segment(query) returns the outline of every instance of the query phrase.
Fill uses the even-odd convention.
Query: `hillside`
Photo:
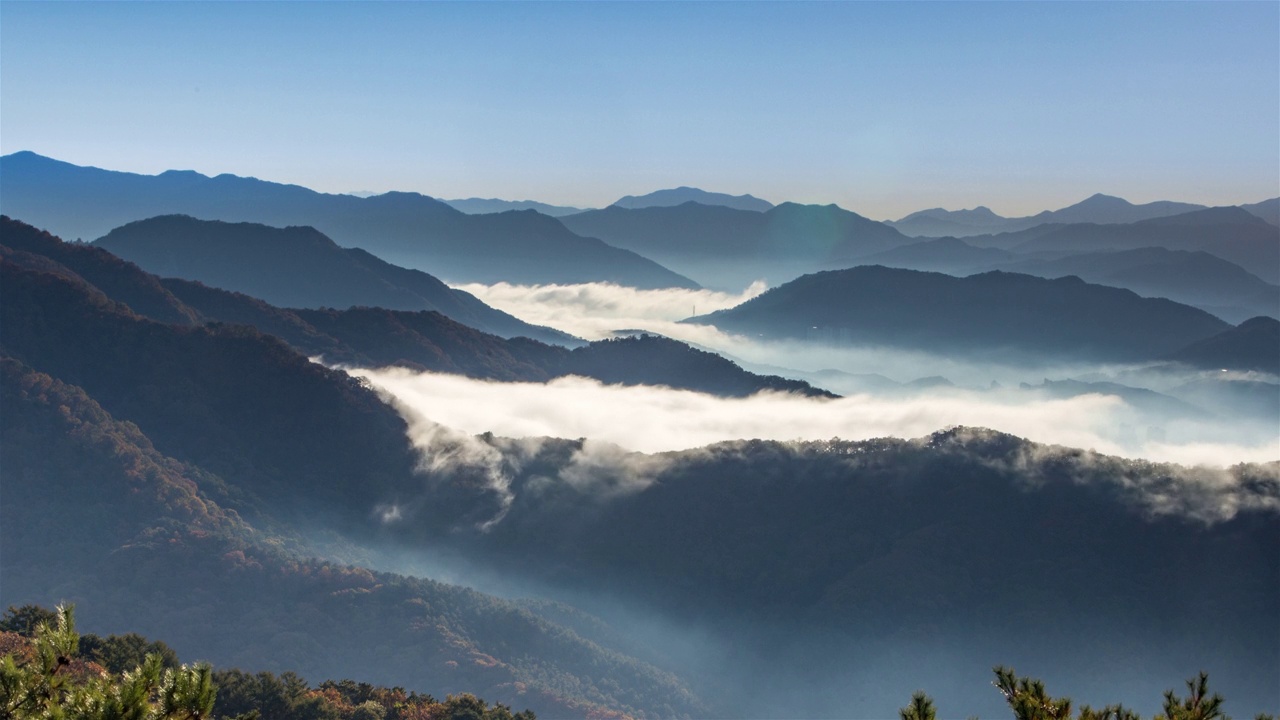
[[[785,203],[761,212],[687,203],[672,207],[653,207],[630,210],[616,206],[563,218],[565,225],[574,231],[653,258],[710,286],[738,288],[763,277],[773,284],[785,282],[805,273],[852,264],[856,259],[910,242],[895,229],[832,205],[822,206]]]
[[[90,240],[124,224],[163,215],[182,214],[209,220],[258,223],[277,227],[311,226],[344,247],[359,247],[400,266],[426,271],[453,282],[571,283],[599,281],[644,288],[696,286],[691,281],[633,253],[570,232],[556,220],[532,211],[469,215],[418,193],[388,193],[367,198],[319,193],[306,188],[229,175],[210,177],[191,171],[171,171],[152,176],[76,166],[26,151],[0,157],[0,212],[41,226],[64,238]]]
[[[741,210],[764,212],[775,206],[771,203],[748,194],[735,196],[723,193],[711,192],[687,186],[682,186],[677,188],[660,190],[640,196],[625,196],[614,202],[612,206],[630,209],[636,209],[650,207],[667,207],[680,205],[690,202],[711,206],[721,206]]]
[[[723,443],[683,453],[665,453],[657,470],[631,454],[618,466],[650,469],[629,492],[614,492],[611,476],[585,487],[576,475],[555,482],[556,469],[582,448],[581,442],[543,445],[511,483],[514,501],[502,520],[483,531],[448,529],[450,541],[508,571],[555,583],[567,595],[665,608],[675,627],[699,627],[703,652],[692,657],[689,675],[735,689],[737,714],[752,716],[846,717],[851,700],[871,716],[888,716],[914,688],[942,686],[971,712],[998,713],[998,700],[954,685],[955,667],[1013,653],[1025,667],[1054,667],[1076,694],[1137,702],[1141,693],[1157,698],[1165,681],[1149,674],[1190,664],[1226,680],[1247,708],[1280,700],[1273,682],[1280,656],[1270,639],[1280,628],[1280,614],[1271,592],[1280,580],[1280,547],[1270,541],[1280,529],[1275,465],[1241,465],[1228,471],[1184,468],[1041,445],[987,430],[959,428],[912,440]],[[1129,654],[1108,652],[1118,642],[1144,648],[1142,667],[1135,667]],[[766,667],[775,673],[767,689],[755,685]],[[916,652],[921,647],[946,648],[941,655]],[[836,677],[841,689],[817,692]]]
[[[681,343],[653,337],[624,341],[600,341],[572,350],[526,338],[509,340],[469,327],[433,311],[401,311],[374,307],[354,307],[347,309],[281,309],[256,298],[175,278],[159,279],[97,246],[65,243],[20,222],[0,218],[0,253],[17,266],[58,276],[86,292],[121,302],[139,314],[161,322],[176,319],[189,326],[212,322],[249,326],[280,339],[307,356],[321,356],[326,362],[371,367],[394,365],[494,380],[541,382],[570,373],[628,385],[652,383],[734,397],[769,389],[819,396],[828,394],[805,384],[749,373],[719,356],[693,349]],[[351,269],[343,260],[346,253],[356,253],[366,266],[378,269],[408,289],[442,290],[479,305],[470,295],[449,289],[423,273],[385,266],[357,250],[334,251],[329,243],[321,241],[321,260],[338,260],[329,266],[341,273]],[[271,242],[289,232],[251,225],[249,235],[262,234]],[[308,282],[300,276],[294,279],[306,289],[326,291],[323,283]],[[221,232],[225,224],[197,222],[199,227]],[[303,229],[303,239],[315,237]]]
[[[1202,311],[1162,299],[1145,299],[1125,290],[1089,284],[1073,277],[1050,280],[1012,273],[994,272],[960,278],[939,274],[864,265],[847,270],[816,273],[771,290],[736,307],[684,321],[715,326],[726,331],[767,337],[917,349],[941,353],[960,352],[996,358],[1006,353],[1101,360],[1134,361],[1154,359],[1227,328],[1227,324]]]
[[[187,216],[163,216],[134,222],[115,229],[94,243],[156,275],[187,279],[256,297],[277,306],[306,308],[366,306],[400,310],[434,310],[468,326],[505,337],[525,336],[549,342],[579,344],[575,338],[551,329],[531,325],[486,305],[469,294],[452,288],[427,273],[394,266],[360,249],[344,249],[312,227],[275,228],[257,224],[198,220]]]
[[[542,214],[554,217],[575,214],[583,211],[583,208],[564,206],[558,206],[531,200],[512,201],[494,198],[467,198],[442,200],[443,202],[460,211],[469,214],[487,214],[517,210],[534,210]]]
[[[1214,370],[1220,369],[1261,372],[1280,376],[1280,321],[1273,317],[1255,317],[1213,336],[1196,342],[1171,354],[1168,358],[1203,369]]]
[[[981,206],[970,210],[950,211],[940,208],[919,211],[888,223],[907,235],[926,237],[967,237],[996,233],[1015,232],[1046,224],[1126,224],[1205,209],[1203,205],[1165,201],[1159,201],[1143,204],[1134,204],[1122,198],[1098,193],[1078,203],[1053,211],[1046,210],[1035,215],[1023,217],[1002,217]]]
[[[1060,257],[1076,254],[1158,247],[1171,250],[1202,251],[1233,263],[1271,284],[1280,283],[1280,229],[1238,208],[1212,208],[1207,210],[1135,223],[1108,225],[1090,224],[1044,225],[1024,231],[967,238],[970,244],[982,247],[996,247],[1022,253],[1037,253]]]

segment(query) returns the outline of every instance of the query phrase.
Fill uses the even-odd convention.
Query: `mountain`
[[[312,226],[344,247],[359,247],[397,265],[423,270],[453,282],[573,283],[599,281],[644,288],[695,287],[695,283],[637,255],[570,232],[555,219],[529,210],[470,216],[428,196],[397,192],[368,197],[322,194],[306,188],[229,175],[208,177],[192,171],[171,171],[151,176],[82,167],[21,151],[0,158],[0,212],[26,220],[66,238],[94,239],[123,224],[162,215],[183,214],[210,220],[259,223],[278,227]]]
[[[1028,253],[1040,252],[1064,255],[1085,252],[1160,247],[1172,250],[1203,251],[1236,264],[1270,284],[1280,283],[1280,229],[1239,208],[1211,208],[1195,212],[1123,225],[1080,224],[1044,227],[1042,232],[1021,238],[1017,233],[1001,236],[1003,244],[1011,244],[1014,251]]]
[[[1013,273],[993,272],[961,278],[941,274],[864,265],[846,270],[815,273],[770,290],[738,306],[684,321],[712,325],[726,331],[770,338],[909,348],[941,353],[963,352],[981,356],[999,357],[1011,353],[1117,361],[1137,361],[1155,359],[1228,328],[1226,323],[1202,311],[1167,300],[1141,298],[1130,291],[1090,284],[1074,277],[1051,280]]]
[[[853,703],[859,716],[888,717],[915,688],[943,686],[968,712],[999,713],[1001,699],[955,688],[956,666],[992,664],[1003,653],[1015,652],[1019,665],[1054,668],[1080,697],[1158,697],[1164,686],[1151,672],[1188,663],[1230,682],[1247,706],[1274,704],[1280,610],[1273,601],[1280,574],[1280,546],[1271,541],[1280,526],[1275,463],[1210,472],[1042,445],[976,428],[957,428],[912,440],[782,442],[737,441],[664,456],[661,467],[627,492],[608,493],[617,480],[602,479],[600,489],[555,478],[556,459],[572,455],[581,443],[545,444],[511,483],[512,503],[502,520],[482,531],[437,529],[475,558],[487,558],[505,571],[552,581],[582,597],[600,593],[661,607],[671,616],[700,629],[689,676],[733,688],[735,714],[751,717],[848,717]],[[1141,669],[1117,645],[1144,649]],[[1225,495],[1195,499],[1209,483]],[[628,464],[642,468],[645,456],[628,456]],[[765,669],[772,668],[767,687],[758,685]]]
[[[673,675],[615,651],[605,634],[579,633],[521,605],[459,587],[310,557],[294,534],[280,535],[252,525],[214,499],[245,491],[239,474],[219,476],[160,451],[136,425],[117,418],[84,391],[5,356],[0,363],[2,477],[6,500],[0,508],[0,535],[6,547],[24,550],[4,553],[3,604],[75,602],[82,625],[165,637],[178,652],[226,667],[299,671],[312,676],[354,676],[436,694],[475,692],[550,716],[651,717],[703,716],[708,712]],[[316,451],[343,439],[311,438]]]
[[[1193,405],[1172,396],[1143,388],[1139,388],[1111,382],[1087,382],[1075,380],[1050,380],[1046,378],[1040,385],[1020,384],[1021,389],[1053,398],[1069,398],[1090,394],[1106,395],[1119,397],[1128,405],[1142,412],[1168,419],[1182,419],[1205,420],[1210,418],[1209,414]]]
[[[563,206],[558,206],[530,200],[512,201],[493,198],[468,198],[462,199],[441,200],[446,204],[462,212],[469,214],[489,214],[517,210],[533,210],[552,217],[559,217],[583,212],[582,208]]]
[[[160,276],[188,279],[257,297],[277,306],[305,308],[367,306],[401,310],[434,310],[472,327],[506,337],[523,336],[565,344],[579,344],[575,338],[555,330],[531,325],[490,307],[466,292],[453,289],[427,273],[394,266],[358,248],[343,249],[313,227],[274,228],[257,224],[198,220],[187,216],[164,216],[130,223],[114,230],[93,243]]]
[[[1252,204],[1246,204],[1239,207],[1273,225],[1280,226],[1280,197],[1278,197]]]
[[[736,196],[720,193],[706,191],[696,188],[682,186],[677,188],[660,190],[641,196],[625,196],[616,201],[612,206],[630,209],[677,206],[689,202],[712,206],[722,206],[740,210],[764,212],[775,206],[771,203],[748,194]]]
[[[1007,226],[1011,220],[995,213],[985,206],[980,206],[967,210],[949,211],[942,208],[935,208],[914,212],[896,221],[885,222],[909,237],[964,237],[970,235],[998,232]]]
[[[692,203],[675,206],[628,209],[615,206],[563,218],[564,224],[575,232],[604,239],[608,243],[645,255],[698,279],[705,284],[737,290],[762,277],[772,283],[781,283],[811,271],[851,265],[856,259],[910,242],[895,229],[832,205],[822,206],[784,203],[761,213]]]
[[[1080,697],[1156,697],[1188,662],[1225,679],[1218,689],[1248,706],[1274,706],[1278,573],[1276,465],[1239,465],[1223,472],[1114,458],[961,427],[912,440],[723,443],[684,452],[643,455],[582,440],[477,436],[462,452],[422,454],[409,445],[407,423],[363,384],[313,363],[278,341],[241,326],[164,324],[146,320],[50,257],[12,249],[0,257],[0,487],[0,545],[24,550],[0,554],[0,603],[76,601],[87,626],[164,637],[180,654],[247,668],[364,679],[434,693],[470,691],[551,717],[753,717],[888,716],[923,685],[975,712],[998,712],[1003,701],[977,682],[971,692],[946,689],[960,666],[985,674],[993,661],[1047,667]],[[498,577],[516,594],[575,601],[520,603],[374,567],[388,557],[427,567],[457,557],[472,577]],[[121,270],[118,288],[141,288],[147,276],[96,247],[63,244],[86,267]],[[318,558],[317,545],[374,561],[354,563]],[[599,347],[605,363],[617,363],[619,344]],[[1141,668],[1117,644],[1144,650]]]
[[[1203,205],[1165,201],[1136,205],[1121,198],[1098,193],[1071,206],[1052,211],[1044,211],[1032,216],[1013,218],[1002,217],[982,206],[970,210],[950,211],[940,208],[919,211],[888,223],[907,235],[926,237],[966,237],[1006,232],[1015,232],[1046,224],[1125,224],[1204,209]]]
[[[1161,247],[1147,247],[1121,251],[1087,253],[1050,260],[1017,260],[998,264],[1001,269],[1051,278],[1075,275],[1089,282],[1125,288],[1147,297],[1162,297],[1197,307],[1234,323],[1259,315],[1280,316],[1280,286],[1266,282],[1237,265],[1204,251],[1172,250]]]
[[[1170,359],[1201,368],[1213,370],[1220,369],[1262,372],[1280,376],[1280,321],[1273,317],[1256,317],[1241,323],[1235,327],[1191,344],[1170,355]]]
[[[957,274],[967,274],[996,268],[1006,264],[1017,257],[1014,253],[996,248],[982,248],[973,246],[955,237],[944,237],[910,244],[866,256],[859,260],[859,264],[892,267]]]
[[[726,359],[664,338],[648,336],[622,341],[599,341],[572,350],[526,338],[506,339],[464,325],[435,311],[401,311],[375,307],[353,307],[349,309],[280,309],[254,297],[176,278],[159,279],[99,247],[64,242],[22,223],[0,217],[0,256],[25,269],[54,274],[95,294],[122,303],[140,315],[163,322],[197,326],[209,321],[248,326],[281,339],[306,356],[322,356],[326,362],[368,367],[397,366],[456,374],[487,380],[541,382],[572,374],[625,385],[654,384],[739,398],[767,389],[826,398],[832,395],[803,383],[749,373]],[[280,231],[259,226],[250,229],[271,239]],[[202,224],[218,233],[231,225],[206,222]],[[309,229],[300,229],[304,238],[315,239]]]
[[[1044,224],[1023,230],[965,237],[965,242],[976,247],[996,248],[1045,259],[1061,258],[1069,255],[1160,247],[1171,250],[1202,251],[1233,263],[1270,284],[1280,283],[1280,229],[1238,207],[1208,209],[1128,224]]]
[[[1044,211],[1028,219],[1043,223],[1064,223],[1123,224],[1182,214],[1204,209],[1204,205],[1166,201],[1159,201],[1136,205],[1122,198],[1098,193],[1076,204],[1054,211]]]

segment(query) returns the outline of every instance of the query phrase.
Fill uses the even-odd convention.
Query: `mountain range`
[[[1049,259],[1043,253],[1027,254],[991,247],[977,247],[957,238],[940,238],[918,242],[868,256],[859,263],[960,275],[1000,270],[1053,278],[1075,275],[1091,283],[1126,288],[1146,297],[1163,297],[1202,309],[1230,322],[1238,322],[1260,315],[1280,317],[1280,286],[1266,282],[1237,265],[1207,252],[1151,247],[1082,253]]]
[[[553,330],[528,326],[559,344],[550,344],[526,337],[504,339],[434,310],[405,311],[370,305],[339,310],[318,302],[315,309],[283,309],[246,294],[178,278],[158,278],[98,246],[67,243],[7,216],[0,219],[0,254],[12,267],[50,273],[74,283],[89,286],[141,316],[161,322],[193,327],[209,322],[248,326],[278,338],[308,356],[319,356],[328,362],[367,367],[399,366],[491,380],[541,382],[568,375],[588,376],[609,384],[659,385],[739,398],[765,389],[819,397],[833,396],[802,382],[749,373],[722,357],[664,338],[650,336],[586,343]],[[165,255],[186,267],[249,267],[259,263],[264,247],[279,243],[286,253],[297,249],[291,236],[299,235],[302,248],[322,248],[322,260],[356,251],[339,249],[310,228],[279,229],[246,224],[231,224],[178,217],[157,219],[163,232],[175,229],[167,223],[176,222],[178,231],[201,240],[191,245],[176,245]],[[324,274],[335,266],[303,256],[287,263],[304,283],[310,272],[326,281],[308,285],[334,294],[356,292],[343,273]],[[421,273],[396,269],[417,277],[415,287],[432,288],[433,279]],[[224,240],[218,260],[208,260],[208,248]],[[497,314],[464,292],[460,294],[473,305]],[[142,238],[168,237],[147,232]],[[194,247],[195,260],[183,253]]]
[[[934,208],[918,211],[888,223],[909,236],[922,237],[964,237],[1029,229],[1038,225],[1083,223],[1102,224],[1125,224],[1186,213],[1207,208],[1203,205],[1181,202],[1159,201],[1143,204],[1134,204],[1122,198],[1098,193],[1074,205],[1052,211],[1046,211],[1030,216],[1012,218],[1000,216],[983,205],[969,210],[948,211],[942,208]],[[1280,198],[1239,206],[1247,211],[1275,225],[1280,225],[1277,216]]]
[[[499,457],[501,484],[467,452],[424,454],[410,444],[408,423],[363,384],[250,327],[209,321],[182,298],[204,298],[204,307],[245,307],[301,333],[346,326],[370,348],[394,346],[396,329],[358,311],[289,311],[189,281],[157,278],[99,248],[59,241],[7,219],[3,236],[35,235],[0,253],[0,377],[4,503],[0,505],[0,543],[24,552],[3,554],[2,603],[76,601],[87,625],[165,637],[184,655],[252,669],[293,669],[313,677],[347,676],[437,693],[470,691],[551,717],[847,716],[850,708],[888,716],[921,685],[975,712],[998,713],[1003,701],[980,683],[970,691],[947,684],[959,665],[985,672],[992,659],[1046,668],[1083,697],[1155,697],[1189,663],[1212,670],[1223,692],[1249,708],[1275,702],[1278,567],[1276,465],[1242,464],[1207,478],[1204,470],[1108,457],[963,427],[908,440],[790,442],[734,441],[677,453],[646,455],[577,440],[483,436],[464,440],[477,457]],[[499,577],[519,597],[534,591],[552,602],[521,602],[380,569],[390,561],[437,563],[467,578]],[[639,339],[588,346],[603,367],[625,373],[653,370],[647,349],[681,348]],[[1127,303],[1157,303],[1150,335],[1190,334],[1207,315],[1126,294],[1110,314],[1125,320]],[[460,342],[435,346],[458,367],[468,356],[467,328],[432,312],[381,311],[408,327],[410,318],[427,319]],[[1013,307],[1022,300],[1004,286],[1026,283],[1073,300],[1081,283],[997,275],[998,295]],[[849,287],[920,289],[907,274],[879,284],[859,267]],[[1139,646],[1150,661],[1137,670],[1116,642]],[[492,347],[560,348],[484,335]],[[117,297],[175,319],[157,323]]]
[[[748,194],[735,196],[723,193],[711,192],[688,186],[682,186],[677,188],[660,190],[640,196],[625,196],[614,202],[611,206],[632,209],[677,206],[689,202],[712,206],[719,206],[748,211],[764,212],[775,206],[771,203]]]
[[[696,283],[636,254],[570,232],[555,219],[530,210],[468,216],[440,201],[419,194],[396,192],[369,197],[323,194],[301,187],[229,175],[210,177],[191,171],[171,171],[152,176],[81,167],[24,151],[0,158],[0,211],[46,228],[65,238],[94,239],[123,224],[160,215],[183,214],[209,220],[262,223],[274,226],[312,226],[345,247],[359,247],[400,266],[424,270],[452,282],[570,283],[599,281],[644,288],[696,287]]]
[[[450,199],[441,201],[456,209],[467,214],[488,214],[504,212],[514,210],[533,210],[552,217],[558,217],[583,212],[582,208],[554,205],[530,200],[512,201],[493,198],[467,198],[465,199]]]
[[[1052,280],[1014,273],[993,272],[959,278],[943,274],[862,265],[848,270],[813,273],[768,291],[735,307],[684,321],[712,325],[726,331],[767,338],[916,349],[944,353],[963,352],[991,358],[1029,356],[1117,361],[1155,360],[1226,329],[1230,326],[1206,312],[1167,300],[1142,298],[1129,291],[1087,283],[1073,276]]]
[[[600,238],[613,245],[625,248],[667,264],[709,286],[739,289],[762,277],[775,285],[809,272],[851,265],[856,258],[911,242],[895,229],[833,205],[820,206],[785,203],[761,212],[687,202],[677,206],[630,209],[615,206],[562,218],[565,225],[575,232]]]

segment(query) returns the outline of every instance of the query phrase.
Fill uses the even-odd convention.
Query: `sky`
[[[1069,205],[1099,191],[1139,202],[1167,199],[1218,205],[1252,202],[1280,195],[1280,2],[733,3],[59,3],[0,2],[0,153],[29,150],[77,164],[147,173],[176,169],[245,175],[333,192],[405,190],[446,198],[495,197],[599,208],[624,195],[683,185],[783,202],[834,203],[876,219],[894,218],[927,207],[966,208],[982,204],[1012,217]]]

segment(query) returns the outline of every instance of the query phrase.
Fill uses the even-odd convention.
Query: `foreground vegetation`
[[[1064,697],[1055,698],[1048,694],[1042,681],[1026,677],[1019,677],[1013,669],[1001,666],[994,668],[996,679],[993,684],[1005,697],[1017,720],[1141,720],[1137,713],[1119,704],[1109,705],[1097,710],[1085,704],[1074,715],[1072,699]],[[1201,672],[1198,677],[1187,681],[1188,696],[1181,698],[1172,690],[1165,691],[1162,713],[1155,716],[1152,720],[1231,720],[1222,712],[1223,698],[1219,693],[1209,694],[1207,673]],[[899,711],[900,720],[937,720],[937,711],[932,699],[922,691],[914,694],[910,703]],[[1276,720],[1273,715],[1257,714],[1254,720]]]
[[[514,713],[503,704],[490,705],[471,694],[449,695],[443,702],[426,695],[346,680],[324,682],[314,688],[296,674],[248,673],[235,669],[214,671],[208,664],[181,665],[172,649],[162,642],[150,642],[137,634],[103,637],[76,633],[73,607],[60,607],[56,612],[31,605],[7,611],[0,627],[0,720],[262,720],[537,720],[532,711]]]

